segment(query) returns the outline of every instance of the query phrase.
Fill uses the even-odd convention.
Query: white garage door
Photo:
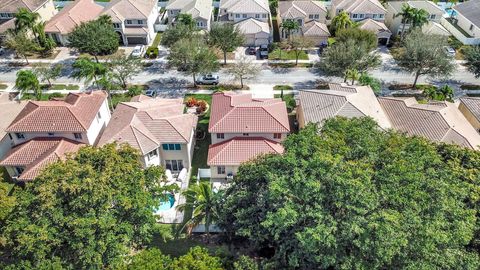
[[[256,39],[255,42],[255,46],[266,45],[268,45],[269,44],[268,39]]]

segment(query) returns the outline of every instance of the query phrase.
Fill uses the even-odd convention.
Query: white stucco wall
[[[109,111],[107,100],[106,98],[99,110],[102,119],[98,119],[98,113],[95,117],[87,131],[88,144],[93,146],[96,142],[96,141],[100,134],[103,130],[108,124],[111,118],[110,109]]]
[[[479,27],[472,24],[469,20],[462,15],[458,13],[457,13],[456,17],[458,20],[457,24],[466,32],[471,36],[474,37],[480,38],[480,29]],[[470,31],[470,27],[473,25],[473,29],[471,30]]]
[[[274,139],[274,134],[272,133],[249,133],[249,136],[244,136],[243,133],[225,133],[224,135],[224,139],[217,139],[217,134],[212,132],[211,136],[212,144],[218,143],[224,141],[231,139],[235,137],[260,137],[272,140],[277,142],[281,142],[287,137],[287,133],[282,133],[280,139]]]

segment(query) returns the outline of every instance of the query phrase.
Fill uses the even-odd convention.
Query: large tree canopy
[[[326,121],[319,133],[316,126],[310,125],[296,134],[290,135],[284,143],[286,151],[284,155],[267,155],[242,165],[226,194],[223,211],[219,224],[231,236],[247,237],[252,246],[273,256],[269,261],[272,269],[479,269],[479,255],[469,251],[476,228],[476,215],[473,190],[474,182],[478,190],[480,153],[450,145],[438,145],[421,138],[414,138],[390,131],[386,132],[379,129],[375,122],[369,118],[353,119],[338,118]]]
[[[14,268],[23,265],[27,268],[37,269],[54,264],[73,269],[101,269],[108,266],[114,267],[118,263],[122,263],[125,255],[129,254],[132,248],[138,248],[150,239],[155,222],[153,211],[162,193],[159,183],[165,179],[163,169],[157,165],[143,170],[137,151],[127,145],[118,146],[111,144],[101,148],[83,147],[74,158],[68,158],[64,161],[59,161],[47,167],[38,178],[26,185],[25,189],[16,194],[17,205],[6,219],[6,225],[0,229],[6,241],[5,249],[8,268]]]

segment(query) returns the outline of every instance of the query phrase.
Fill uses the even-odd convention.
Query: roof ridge
[[[181,132],[168,120],[170,119],[165,118],[164,120],[179,134],[180,134],[181,137],[185,139],[186,142],[190,141],[189,140],[189,138],[185,138]]]
[[[471,144],[469,139],[464,136],[459,132],[453,128],[449,125],[449,129],[443,136],[440,141],[443,142],[443,141],[450,131],[454,131],[454,132],[465,140],[472,149],[474,149],[477,147]],[[447,124],[448,126],[448,123]]]
[[[290,131],[290,127],[287,127],[285,126],[265,108],[267,106],[262,106],[261,108],[266,112],[278,123],[282,126],[288,131]],[[273,104],[269,104],[268,106],[270,107],[279,103],[275,103]],[[283,100],[282,102],[284,103]],[[286,108],[286,103],[285,106]],[[288,116],[287,117],[288,119]]]
[[[88,129],[84,124],[83,122],[79,120],[75,114],[76,113],[73,113],[71,106],[67,106],[66,105],[67,109],[76,121],[86,130],[88,130]]]

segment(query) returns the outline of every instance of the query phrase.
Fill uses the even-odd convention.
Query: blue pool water
[[[156,209],[155,208],[156,212],[169,210],[170,209],[172,208],[175,202],[175,199],[173,195],[169,194],[168,197],[168,201],[161,201],[160,200],[159,205]]]
[[[455,10],[451,9],[447,9],[445,10],[446,12],[449,16],[450,17],[454,16],[455,14]]]

